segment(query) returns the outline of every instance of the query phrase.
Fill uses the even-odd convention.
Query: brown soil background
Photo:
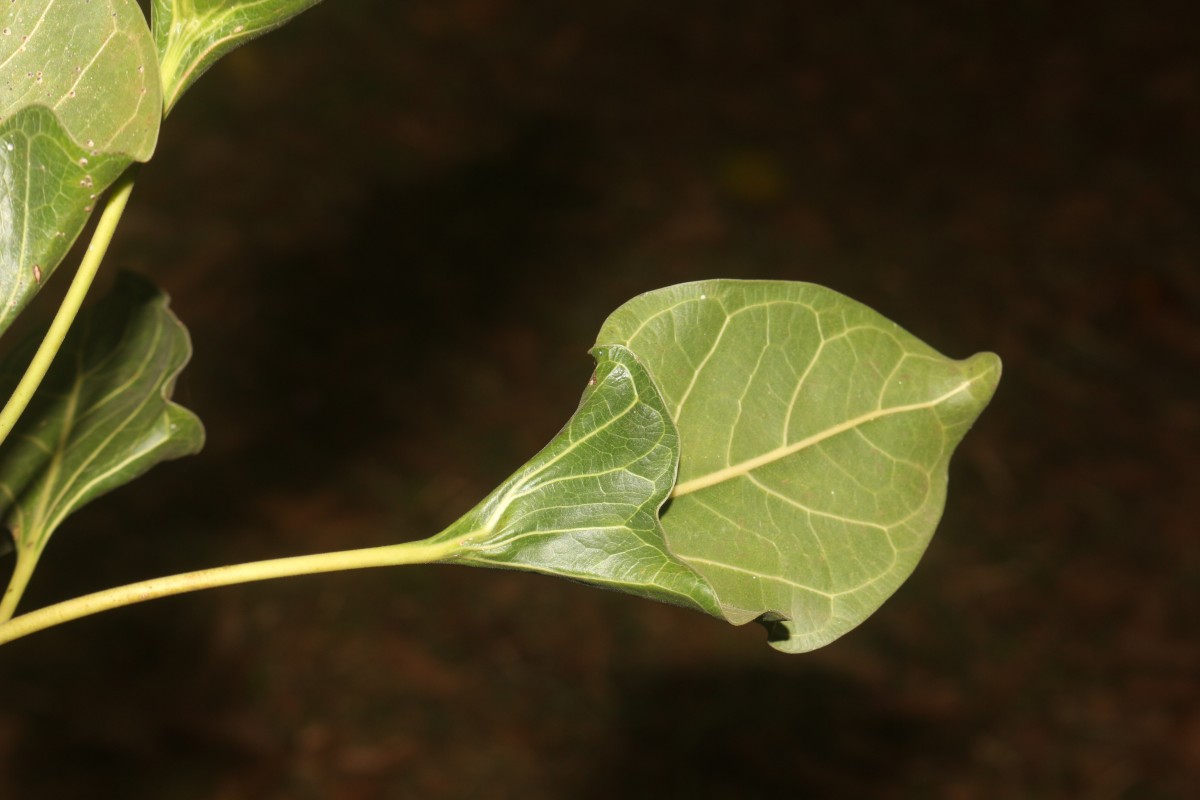
[[[194,88],[165,126],[158,155],[143,176],[109,262],[148,274],[170,291],[197,349],[177,396],[205,419],[211,440],[201,456],[166,466],[82,511],[57,535],[27,596],[27,608],[118,583],[215,564],[413,539],[449,523],[540,447],[568,417],[591,369],[586,350],[606,314],[638,291],[709,276],[783,278],[821,282],[872,305],[952,356],[995,349],[1007,368],[998,395],[955,459],[947,514],[922,566],[880,613],[842,640],[806,657],[775,654],[756,625],[738,629],[687,612],[533,576],[435,566],[320,577],[202,593],[111,613],[23,640],[0,651],[0,796],[6,799],[561,798],[676,797],[1187,798],[1200,783],[1200,549],[1196,510],[1200,348],[1200,21],[1190,4],[891,3],[863,11],[855,4],[502,0],[330,1],[221,63]]]

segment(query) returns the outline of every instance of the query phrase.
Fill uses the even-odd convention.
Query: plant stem
[[[105,200],[105,207],[98,220],[90,242],[63,300],[39,346],[20,381],[0,413],[0,446],[5,441],[28,406],[57,354],[94,280],[126,206],[134,184],[135,168],[129,168],[118,178]],[[42,548],[38,546],[32,549],[18,547],[18,557],[14,572],[0,602],[0,623],[6,622],[14,613],[37,563]]]
[[[6,622],[12,617],[36,566],[41,550],[37,548],[33,549],[18,548],[16,555],[16,562],[8,585],[0,602],[0,623]]]
[[[101,612],[153,599],[205,589],[279,578],[365,568],[430,563],[449,560],[473,534],[436,542],[431,539],[385,546],[275,559],[214,568],[153,579],[101,591],[58,603],[14,618],[0,625],[0,644],[67,622]]]
[[[106,199],[106,205],[98,221],[84,256],[68,290],[42,342],[9,400],[0,413],[0,444],[5,440],[28,405],[47,372],[80,308],[104,257],[129,198],[134,182],[134,169],[129,169],[117,179]]]

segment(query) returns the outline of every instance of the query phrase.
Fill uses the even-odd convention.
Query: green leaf
[[[29,106],[43,106],[55,112],[67,135],[91,154],[122,154],[139,161],[148,161],[154,150],[161,118],[162,101],[154,44],[142,13],[135,0],[23,0],[4,4],[0,26],[0,121]]]
[[[87,221],[98,193],[113,182],[130,162],[125,156],[91,155],[73,142],[48,108],[34,107],[24,109],[0,123],[0,333],[4,332],[60,264]]]
[[[700,574],[714,590],[724,617],[737,625],[758,618],[766,624],[775,647],[793,653],[821,647],[859,624],[893,593],[911,572],[931,538],[944,506],[950,454],[992,395],[1000,376],[999,358],[987,352],[961,362],[947,359],[872,310],[831,290],[805,284],[778,282],[706,281],[650,292],[619,308],[602,327],[598,346],[626,345],[649,371],[679,431],[681,458],[678,481],[661,521],[670,551]]]
[[[678,455],[675,429],[649,376],[627,349],[618,346],[596,348],[597,368],[579,407],[567,426],[534,458],[434,541],[468,537],[455,561],[479,566],[518,569],[555,575],[716,614],[720,614],[710,588],[694,572],[667,553],[657,515],[674,482]]]
[[[4,332],[62,261],[86,223],[97,198],[133,160],[148,160],[153,153],[161,120],[161,95],[154,44],[145,20],[135,0],[24,0],[2,4],[0,31],[0,333]]]
[[[152,25],[161,67],[166,112],[170,111],[183,93],[217,60],[235,48],[286,23],[293,17],[317,4],[318,0],[152,0]]]
[[[167,297],[142,278],[122,273],[112,292],[78,318],[36,397],[0,450],[0,518],[9,527],[16,545],[19,565],[28,575],[49,538],[66,516],[96,497],[130,481],[162,461],[197,452],[203,444],[203,429],[196,415],[169,400],[178,374],[190,357],[191,346],[185,329],[167,307]],[[0,364],[0,395],[8,396],[19,379],[35,340]]]

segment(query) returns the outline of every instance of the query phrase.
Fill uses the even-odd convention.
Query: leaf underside
[[[144,279],[122,273],[110,294],[78,318],[36,397],[0,449],[0,517],[12,533],[19,555],[36,557],[65,517],[96,497],[130,481],[162,461],[197,452],[203,444],[203,429],[196,415],[169,400],[177,376],[191,355],[187,332],[167,307],[167,298]],[[10,394],[21,375],[38,336],[0,364],[0,393]]]
[[[39,2],[5,2],[0,33],[0,121],[29,106],[45,106],[61,121],[64,131],[81,147],[94,154],[121,154],[141,162],[149,159],[154,151],[161,119],[162,98],[154,46],[144,16],[135,0],[43,0]]]
[[[650,373],[680,434],[679,480],[662,520],[668,549],[708,582],[729,622],[764,621],[776,648],[797,653],[823,646],[860,623],[893,593],[912,571],[931,538],[944,506],[950,454],[992,395],[999,377],[999,359],[987,352],[963,361],[949,360],[867,307],[826,288],[791,282],[707,281],[668,288],[635,298],[613,314],[601,329],[599,346],[626,345]]]
[[[946,358],[870,309],[831,290],[802,283],[715,280],[682,285],[642,295],[618,309],[603,326],[594,351],[598,367],[575,415],[545,449],[435,541],[461,540],[456,562],[541,572],[692,607],[739,625],[756,619],[765,624],[773,647],[800,653],[827,644],[864,621],[910,574],[932,536],[943,509],[950,454],[991,397],[999,377],[999,359],[987,352],[960,362]]]

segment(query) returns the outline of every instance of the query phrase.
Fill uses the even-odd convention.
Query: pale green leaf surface
[[[706,281],[650,292],[620,307],[603,326],[597,345],[626,345],[649,371],[680,433],[679,480],[661,519],[670,552],[695,569],[714,589],[725,618],[736,624],[762,619],[776,648],[797,653],[824,645],[859,624],[892,594],[912,571],[931,538],[944,506],[950,454],[992,395],[1000,375],[999,359],[987,353],[962,361],[949,360],[869,308],[821,286],[783,282]]]
[[[0,26],[0,122],[29,106],[46,106],[59,118],[67,135],[90,155],[122,154],[139,161],[148,161],[154,150],[161,120],[162,100],[154,44],[144,16],[134,0],[12,0],[3,4]]]
[[[143,279],[122,273],[111,294],[79,316],[36,397],[0,449],[0,517],[12,532],[19,555],[39,554],[50,536],[67,515],[97,496],[134,479],[158,463],[198,451],[203,443],[203,429],[196,415],[169,400],[177,376],[191,355],[190,343],[185,329],[167,307],[167,297]],[[7,396],[21,375],[31,347],[9,356],[0,367],[0,392]]]
[[[186,90],[210,67],[220,58],[235,48],[282,25],[295,16],[317,4],[321,0],[152,0],[152,28],[159,55],[166,111],[170,110]]]
[[[86,223],[98,194],[118,177],[131,160],[126,156],[93,155],[71,141],[52,112],[45,108],[36,106],[23,109],[0,123],[0,333],[4,332],[62,261]]]
[[[677,462],[676,431],[648,374],[624,347],[598,347],[596,371],[580,405],[568,424],[541,452],[436,540],[468,537],[454,560],[460,563],[541,572],[720,615],[711,591],[696,573],[667,553],[657,515],[674,482]]]

